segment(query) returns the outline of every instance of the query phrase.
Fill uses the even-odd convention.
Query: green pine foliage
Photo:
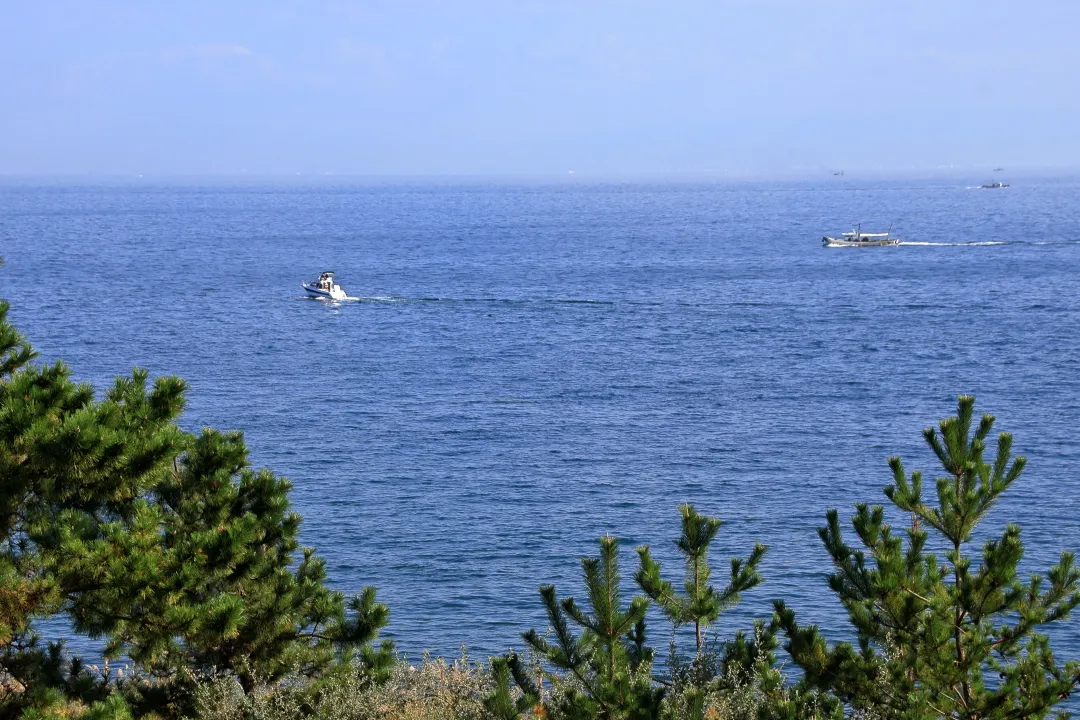
[[[623,607],[617,538],[606,536],[600,539],[600,557],[582,557],[582,569],[588,597],[588,608],[582,608],[571,596],[559,601],[554,585],[541,585],[540,592],[555,637],[553,642],[532,629],[523,634],[524,639],[549,667],[545,674],[557,688],[551,701],[553,715],[571,720],[644,720],[659,717],[663,691],[652,683],[650,676],[654,652],[645,644],[645,616],[650,602],[643,596],[634,596],[627,607]],[[527,696],[534,691],[531,684],[521,689]],[[580,627],[580,634],[575,635],[570,623]]]
[[[541,693],[539,687],[532,681],[517,654],[512,652],[505,657],[493,658],[491,662],[491,672],[493,687],[492,692],[483,698],[483,706],[496,720],[517,720],[525,716],[539,704]],[[516,694],[511,684],[511,677],[519,690]]]
[[[10,643],[26,634],[30,618],[64,609],[92,633],[111,621],[94,606],[120,563],[138,563],[137,547],[153,543],[149,504],[143,496],[160,475],[163,467],[184,448],[184,436],[173,422],[183,408],[183,382],[174,378],[159,379],[149,391],[145,372],[137,371],[130,378],[118,380],[101,401],[96,401],[91,387],[71,382],[69,371],[62,363],[46,366],[31,365],[34,352],[6,321],[7,303],[0,305],[0,478],[0,578],[4,580],[0,596],[0,644]],[[133,572],[154,572],[145,566]]]
[[[35,571],[37,566],[35,555],[27,546],[26,540],[17,529],[22,499],[26,496],[31,480],[17,472],[18,465],[27,462],[26,453],[18,447],[27,443],[29,419],[13,412],[6,401],[7,385],[0,384],[0,465],[0,647],[5,646],[27,631],[30,618],[40,609],[56,607],[59,601],[55,584]],[[29,344],[7,320],[9,305],[0,301],[0,381],[5,380],[32,360],[36,355]]]
[[[680,505],[681,534],[676,544],[684,560],[683,591],[678,591],[671,582],[663,579],[660,565],[652,558],[649,546],[638,547],[640,566],[634,578],[645,594],[659,606],[675,630],[692,622],[695,630],[695,656],[687,663],[680,657],[673,639],[669,658],[663,714],[669,720],[705,720],[709,718],[818,718],[835,716],[840,706],[828,699],[790,693],[775,661],[778,625],[757,620],[751,633],[737,631],[730,640],[706,642],[705,632],[723,612],[739,602],[742,594],[764,581],[758,568],[768,549],[758,542],[746,559],[734,557],[730,560],[728,581],[722,589],[710,584],[712,572],[708,557],[710,546],[722,525],[719,519],[699,514],[690,504]]]
[[[638,548],[640,567],[634,578],[647,596],[660,607],[676,628],[687,623],[693,623],[695,631],[696,651],[700,656],[704,643],[704,631],[715,622],[721,613],[739,602],[741,593],[756,587],[762,580],[757,568],[768,549],[763,545],[757,543],[747,559],[732,558],[730,562],[730,579],[725,587],[718,589],[710,584],[711,568],[708,559],[709,548],[723,522],[719,519],[698,514],[691,504],[680,505],[682,534],[676,544],[685,561],[684,592],[680,594],[670,582],[662,579],[660,565],[652,557],[647,544]]]
[[[924,438],[943,468],[933,500],[924,499],[921,472],[908,476],[899,458],[889,459],[894,481],[884,492],[893,505],[911,519],[908,527],[896,532],[886,521],[883,507],[858,504],[852,521],[861,549],[846,544],[835,509],[819,533],[836,568],[828,583],[844,605],[858,642],[829,645],[816,627],[797,625],[793,611],[778,601],[775,618],[787,637],[787,650],[805,674],[804,687],[836,695],[852,710],[900,718],[1041,718],[1080,685],[1080,664],[1074,661],[1058,664],[1040,627],[1065,619],[1080,601],[1076,586],[1080,575],[1069,552],[1044,575],[1032,574],[1025,583],[1017,569],[1023,556],[1020,528],[1008,524],[998,537],[985,541],[978,556],[969,549],[974,531],[1006,490],[1021,476],[1026,459],[1011,456],[1012,436],[999,433],[993,460],[984,458],[994,418],[984,414],[972,432],[974,397],[960,396],[957,414],[924,431]],[[930,550],[931,542],[945,550],[941,559]]]
[[[173,672],[232,672],[249,691],[258,682],[272,682],[293,671],[313,676],[325,671],[348,646],[368,646],[388,619],[386,607],[376,602],[373,587],[352,601],[353,617],[347,617],[345,596],[327,588],[324,562],[309,548],[300,548],[298,537],[301,519],[289,506],[290,482],[266,470],[252,470],[241,434],[204,430],[155,492],[163,515],[163,544],[167,557],[167,581],[147,604],[148,616],[161,619],[158,625],[144,623],[128,644],[131,657],[153,667],[160,663]],[[384,652],[364,656],[383,668],[393,656],[388,646]]]
[[[16,698],[0,699],[0,704],[47,707],[56,693],[89,704],[108,690],[77,661],[63,658],[59,644],[43,646],[31,628],[32,619],[64,613],[79,631],[105,640],[106,657],[126,656],[149,683],[132,693],[143,704],[178,710],[200,677],[234,676],[246,690],[292,673],[316,678],[345,663],[361,665],[373,676],[386,675],[395,657],[391,644],[372,645],[389,614],[370,587],[351,600],[327,587],[324,563],[311,549],[299,547],[300,516],[290,509],[288,481],[266,470],[251,469],[241,434],[207,430],[194,437],[175,425],[184,405],[185,384],[177,378],[159,378],[152,383],[143,369],[119,380],[98,400],[90,386],[73,382],[65,364],[35,365],[33,350],[7,321],[8,306],[0,303],[0,676],[9,676],[24,689]]]

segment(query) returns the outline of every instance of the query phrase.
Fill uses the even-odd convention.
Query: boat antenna
[[[891,222],[887,236],[888,237],[886,238],[891,237],[891,231],[893,227],[893,222]]]

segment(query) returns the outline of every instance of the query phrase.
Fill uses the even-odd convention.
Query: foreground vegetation
[[[770,616],[728,639],[711,638],[709,627],[748,590],[761,583],[762,545],[729,562],[722,580],[714,581],[709,550],[722,524],[684,504],[676,543],[684,561],[678,580],[655,560],[647,546],[638,548],[631,597],[618,539],[600,538],[597,556],[581,559],[587,598],[561,598],[553,585],[540,585],[548,628],[524,632],[521,652],[483,662],[428,660],[409,666],[379,634],[390,614],[371,587],[350,598],[327,588],[323,560],[297,542],[301,518],[289,508],[289,483],[267,470],[252,469],[240,433],[185,433],[176,424],[184,403],[185,383],[136,370],[97,399],[91,387],[74,383],[64,364],[37,365],[32,349],[7,322],[7,304],[0,304],[0,717],[268,719],[317,718],[647,719],[876,717],[1043,718],[1080,685],[1080,664],[1058,662],[1041,627],[1066,619],[1079,602],[1079,573],[1069,552],[1044,575],[1020,578],[1021,530],[1012,524],[973,552],[972,534],[1003,493],[1020,477],[1026,461],[1011,456],[1011,435],[1000,433],[990,454],[992,416],[974,417],[974,398],[960,397],[956,415],[923,432],[943,471],[926,494],[921,473],[908,473],[898,457],[889,460],[893,478],[884,493],[892,508],[857,504],[851,522],[857,542],[845,540],[838,511],[830,511],[819,534],[835,568],[827,583],[848,612],[852,642],[830,642],[780,600]],[[35,631],[34,619],[63,615],[79,631],[104,640],[107,656],[128,663],[128,673],[87,666]],[[692,646],[671,648],[664,663],[658,662],[649,618],[663,616],[662,636],[692,637]],[[782,647],[795,672],[784,677],[776,656]]]

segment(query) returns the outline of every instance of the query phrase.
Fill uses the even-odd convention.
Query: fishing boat
[[[1011,186],[1009,184],[1000,182],[991,182],[993,183],[984,184],[980,187],[983,189],[999,189],[1008,188]]]
[[[317,280],[309,283],[302,283],[302,286],[309,295],[313,297],[334,300],[344,300],[347,296],[344,290],[334,282],[334,271],[329,270],[321,273]]]
[[[861,224],[851,231],[842,233],[840,237],[824,236],[822,240],[823,247],[869,247],[894,246],[899,244],[899,238],[891,236],[891,229],[885,233],[867,233],[861,232]]]

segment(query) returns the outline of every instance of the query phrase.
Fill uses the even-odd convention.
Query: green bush
[[[248,693],[232,678],[223,678],[200,686],[195,693],[195,719],[200,720],[300,720],[304,718],[318,718],[322,720],[487,720],[491,717],[484,708],[482,699],[490,690],[490,675],[483,667],[470,664],[467,656],[453,663],[425,658],[418,666],[399,661],[381,682],[372,682],[370,675],[359,668],[341,672],[322,682],[314,682],[304,677],[293,677],[275,687],[259,687]]]

